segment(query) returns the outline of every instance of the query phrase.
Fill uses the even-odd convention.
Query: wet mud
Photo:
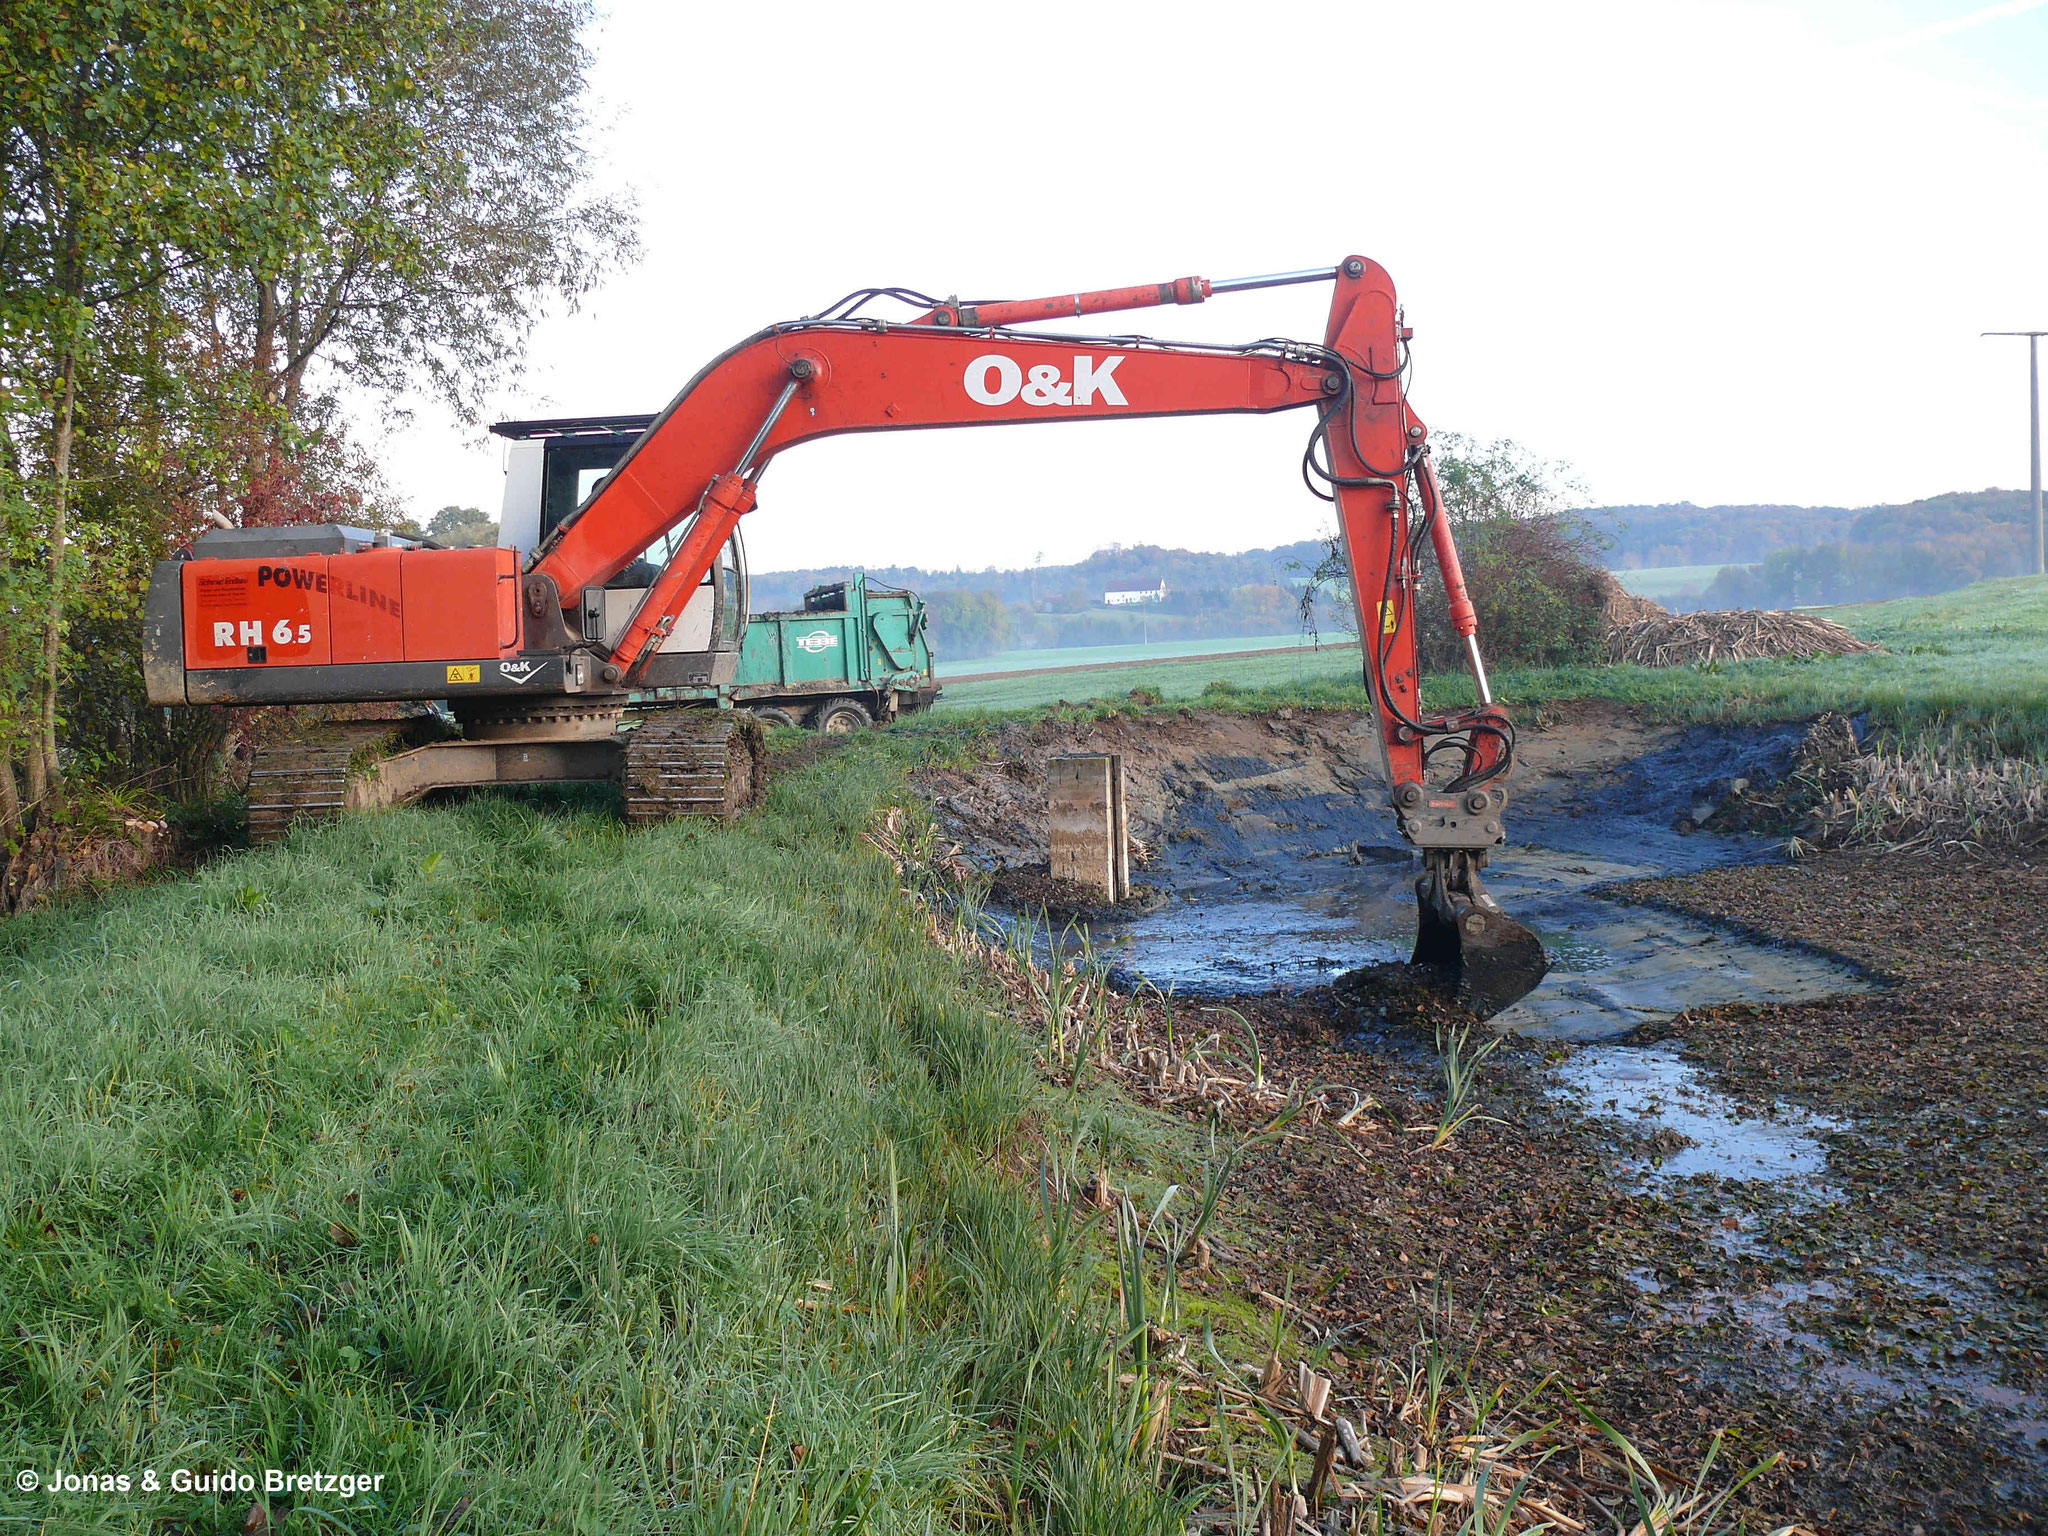
[[[927,776],[926,791],[951,832],[988,867],[1042,860],[1042,788],[1034,821],[1033,763],[1054,750],[1123,750],[1154,911],[1090,913],[1089,939],[1128,988],[1149,980],[1196,1010],[1226,1003],[1265,1038],[1275,1076],[1322,1082],[1338,1071],[1371,1091],[1385,1151],[1309,1142],[1253,1160],[1238,1196],[1249,1266],[1304,1296],[1345,1351],[1402,1358],[1420,1330],[1456,1329],[1484,1367],[1525,1386],[1551,1372],[1670,1467],[1692,1466],[1714,1428],[1732,1430],[1731,1455],[1786,1459],[1753,1489],[1754,1506],[1831,1532],[2041,1529],[2048,1502],[2048,1047],[2048,875],[2016,861],[1829,855],[1795,867],[1767,840],[1695,831],[1733,781],[1782,776],[1804,729],[1671,730],[1589,706],[1525,734],[1508,848],[1486,875],[1505,908],[1541,933],[1556,968],[1537,992],[1494,1022],[1513,1033],[1483,1074],[1490,1123],[1425,1156],[1407,1131],[1440,1111],[1428,1010],[1390,1007],[1354,970],[1407,956],[1416,865],[1393,841],[1369,747],[1350,717],[1153,716],[1011,728],[982,770]]]

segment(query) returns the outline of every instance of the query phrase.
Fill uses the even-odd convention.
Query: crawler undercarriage
[[[566,699],[559,709],[463,718],[458,736],[437,712],[396,719],[333,722],[308,727],[257,753],[248,784],[250,836],[258,844],[280,841],[294,825],[341,813],[410,804],[434,790],[491,785],[605,781],[622,787],[627,822],[641,826],[686,816],[732,820],[759,796],[765,771],[761,726],[749,717],[709,708],[586,708]]]

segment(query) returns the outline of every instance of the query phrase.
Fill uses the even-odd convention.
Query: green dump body
[[[758,713],[779,712],[798,724],[808,724],[826,706],[842,700],[856,701],[879,724],[903,711],[927,708],[938,692],[924,603],[912,592],[871,583],[862,572],[847,580],[810,589],[802,611],[761,613],[750,616],[734,681],[722,691],[734,705]]]

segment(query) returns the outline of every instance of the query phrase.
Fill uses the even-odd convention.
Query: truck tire
[[[869,728],[873,723],[873,716],[866,706],[856,699],[844,697],[830,699],[820,707],[813,721],[814,728],[822,735],[847,734]]]
[[[796,727],[799,723],[797,717],[790,710],[777,706],[765,706],[752,709],[750,713],[765,725]]]

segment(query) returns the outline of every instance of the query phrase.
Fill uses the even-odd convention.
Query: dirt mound
[[[1607,641],[1608,660],[1655,667],[1774,658],[1806,658],[1876,651],[1880,649],[1837,624],[1807,613],[1787,611],[1742,610],[1701,612],[1644,619],[1611,627]]]
[[[1099,891],[1070,880],[1053,877],[1045,863],[1028,866],[1000,866],[994,871],[989,890],[990,901],[1025,912],[1041,911],[1054,921],[1099,919],[1154,911],[1165,905],[1165,897],[1152,886],[1142,883],[1135,884],[1129,897],[1117,902],[1105,901]]]
[[[122,817],[117,827],[40,826],[6,858],[0,860],[0,914],[19,914],[64,896],[133,883],[171,860],[177,852],[177,839],[166,821],[132,815]]]
[[[1669,610],[1649,599],[1630,592],[1610,573],[1601,571],[1594,584],[1600,598],[1603,620],[1610,630],[1620,626],[1671,616]]]
[[[1294,793],[1378,796],[1376,753],[1359,715],[1283,710],[1269,717],[1182,711],[1007,723],[983,744],[984,761],[921,772],[915,779],[951,835],[985,866],[1023,871],[1044,868],[1048,843],[1045,763],[1062,753],[1110,751],[1124,754],[1135,861],[1146,866],[1176,827],[1184,801],[1208,794],[1233,811],[1242,809],[1246,794],[1279,786]]]

